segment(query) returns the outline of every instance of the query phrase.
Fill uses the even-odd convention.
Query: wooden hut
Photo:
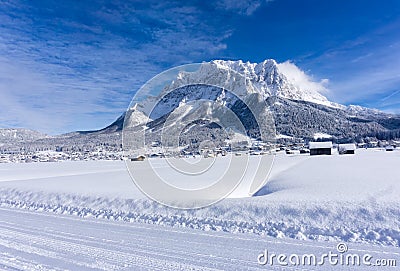
[[[332,153],[332,142],[330,141],[326,142],[309,142],[309,145],[310,155],[331,155]]]
[[[355,144],[339,144],[338,146],[338,150],[339,154],[355,154],[356,146]]]

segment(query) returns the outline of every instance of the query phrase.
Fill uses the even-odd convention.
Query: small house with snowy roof
[[[339,144],[338,146],[338,150],[339,154],[355,154],[356,146],[355,144]]]
[[[333,146],[331,141],[327,141],[329,142],[309,142],[309,145],[310,155],[331,155],[332,153],[332,146]]]

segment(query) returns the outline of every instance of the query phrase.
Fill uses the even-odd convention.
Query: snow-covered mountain
[[[0,144],[3,143],[15,142],[30,141],[48,137],[47,135],[36,131],[27,129],[19,128],[7,128],[5,129],[0,129]]]
[[[212,67],[214,63],[217,69],[230,69],[241,74],[247,78],[248,78],[248,83],[255,91],[260,93],[266,98],[272,96],[294,100],[302,100],[334,107],[338,107],[339,105],[331,102],[318,91],[324,90],[323,87],[317,88],[306,88],[302,87],[293,75],[286,69],[284,64],[278,64],[274,59],[269,59],[259,63],[244,62],[240,60],[236,61],[231,61],[217,60],[210,62]]]
[[[296,79],[285,67],[285,65],[279,64],[274,59],[269,59],[259,63],[244,62],[240,60],[234,61],[215,60],[201,64],[198,70],[194,72],[180,72],[177,77],[170,83],[158,97],[151,97],[136,106],[135,109],[144,113],[154,119],[158,118],[170,112],[184,101],[197,100],[202,99],[215,101],[219,101],[230,108],[236,100],[224,92],[218,91],[214,88],[201,86],[201,90],[192,86],[197,84],[215,86],[220,86],[238,96],[242,100],[252,94],[258,94],[265,99],[272,97],[277,97],[286,99],[306,101],[333,107],[340,108],[344,106],[331,102],[319,92],[324,88],[308,88],[302,87]],[[179,93],[171,94],[161,99],[166,93],[178,88],[183,90]],[[155,104],[157,100],[157,110],[152,110]],[[184,86],[190,86],[191,89],[183,89]],[[183,96],[183,92],[187,92]]]
[[[292,64],[284,63],[279,64],[274,60],[270,59],[259,63],[253,63],[240,61],[231,61],[217,60],[203,63],[195,72],[180,72],[172,82],[166,85],[157,98],[152,96],[137,104],[132,109],[128,111],[125,120],[125,127],[132,127],[139,124],[147,123],[150,132],[155,131],[165,124],[166,117],[177,108],[182,106],[186,109],[178,114],[180,119],[207,119],[211,122],[218,122],[218,115],[223,111],[215,109],[215,104],[229,108],[240,118],[247,130],[258,129],[254,125],[254,119],[250,115],[244,104],[258,104],[258,120],[273,118],[277,134],[307,138],[313,138],[316,133],[329,134],[336,138],[350,138],[372,136],[378,133],[390,133],[394,129],[400,128],[399,116],[387,114],[377,110],[356,106],[345,106],[329,101],[322,93],[326,90],[323,84],[315,83],[300,70]],[[213,101],[209,105],[193,106],[193,101],[200,100]],[[218,112],[218,114],[210,114],[206,112]]]

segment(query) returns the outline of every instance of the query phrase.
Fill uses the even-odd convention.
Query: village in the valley
[[[20,163],[43,162],[72,161],[107,160],[124,160],[139,161],[150,158],[167,158],[172,157],[176,158],[199,157],[209,158],[213,157],[224,156],[231,154],[236,156],[247,155],[268,155],[275,154],[298,155],[333,155],[356,154],[358,149],[371,149],[385,151],[396,151],[400,150],[400,141],[392,140],[379,140],[360,143],[342,143],[334,142],[328,138],[313,140],[315,141],[296,140],[295,142],[286,138],[282,138],[273,143],[267,143],[255,140],[231,143],[216,147],[206,147],[193,151],[186,147],[176,148],[172,151],[163,147],[161,143],[157,141],[151,143],[149,147],[134,155],[128,152],[124,151],[122,144],[91,144],[78,146],[57,146],[37,147],[33,150],[27,150],[23,147],[19,148],[12,148],[0,147],[0,163]]]

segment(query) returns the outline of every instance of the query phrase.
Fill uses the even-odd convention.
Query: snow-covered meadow
[[[135,186],[130,177],[123,161],[101,161],[13,164],[0,164],[0,217],[2,238],[0,259],[3,264],[13,258],[14,262],[23,261],[37,264],[26,269],[40,269],[40,264],[49,267],[54,266],[73,269],[115,269],[140,270],[131,266],[142,266],[146,270],[161,270],[160,258],[164,260],[176,253],[173,263],[182,265],[163,265],[166,270],[241,270],[261,268],[272,270],[257,264],[257,256],[263,246],[294,253],[301,247],[310,247],[309,252],[318,252],[321,246],[326,248],[333,247],[339,242],[345,242],[350,248],[358,248],[362,251],[372,251],[388,258],[399,259],[400,233],[400,167],[400,151],[387,152],[381,149],[358,149],[354,155],[313,156],[296,154],[291,155],[277,154],[268,182],[253,198],[240,193],[236,193],[212,206],[196,210],[182,210],[165,207],[146,198]],[[46,248],[45,243],[50,234],[54,234],[51,245],[61,239],[65,242],[72,242],[77,251],[81,248],[85,256],[69,267],[68,260],[61,257],[62,248]],[[143,255],[128,248],[138,244],[131,235],[139,228],[151,228],[147,239],[143,230],[137,230],[145,245],[157,240],[160,249],[165,248],[163,256],[158,258],[149,254]],[[91,235],[100,242],[95,246],[101,252],[85,253],[90,250],[89,240],[79,238],[90,238],[85,223],[96,224]],[[198,243],[203,250],[187,243],[190,235],[199,238]],[[120,257],[134,257],[139,257],[137,261],[126,262],[114,260]],[[193,254],[192,261],[181,257],[180,250]],[[62,227],[56,225],[58,216],[61,221],[69,221],[61,234]],[[209,240],[220,240],[221,236],[227,236],[225,241],[216,242],[213,250]],[[171,239],[183,241],[175,251]],[[18,228],[26,234],[16,241]],[[250,165],[259,158],[250,156]],[[130,234],[118,233],[124,227]],[[107,260],[113,252],[113,263]],[[231,258],[230,263],[226,262],[224,257]],[[348,270],[336,267],[331,270]],[[108,242],[106,231],[111,235]],[[125,251],[127,255],[116,255]],[[249,175],[253,171],[250,166]],[[167,232],[164,239],[163,231]]]

